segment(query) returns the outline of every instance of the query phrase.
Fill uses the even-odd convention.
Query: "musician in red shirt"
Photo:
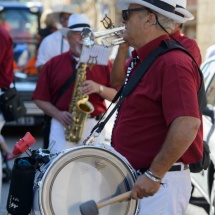
[[[144,76],[139,82],[136,87],[120,106],[112,135],[112,146],[120,153],[125,156],[134,168],[142,173],[136,181],[132,190],[131,197],[135,199],[140,199],[140,215],[162,214],[169,215],[180,215],[185,214],[189,201],[191,193],[191,183],[190,172],[188,164],[196,162],[201,159],[203,150],[203,141],[202,116],[199,111],[197,94],[200,87],[201,80],[198,67],[189,55],[180,50],[172,50],[156,58]],[[116,5],[118,9],[122,9],[123,22],[125,25],[125,30],[122,35],[123,39],[135,49],[132,54],[135,58],[137,63],[129,66],[128,81],[135,73],[141,62],[145,60],[148,55],[160,45],[162,41],[171,39],[169,35],[174,27],[174,21],[178,23],[183,23],[186,19],[175,14],[176,0],[158,0],[154,1],[144,0],[120,0]]]
[[[54,57],[47,62],[43,67],[34,93],[32,98],[39,107],[48,115],[52,117],[51,124],[51,128],[49,138],[49,143],[56,141],[55,145],[52,147],[51,152],[54,153],[59,152],[67,148],[71,148],[77,144],[71,141],[66,141],[66,134],[65,130],[69,126],[73,124],[73,114],[69,110],[69,105],[77,105],[77,102],[73,103],[74,99],[73,94],[75,83],[75,79],[64,92],[55,104],[55,100],[58,95],[60,90],[65,84],[67,80],[71,77],[74,72],[80,56],[82,47],[82,39],[81,32],[84,27],[90,27],[88,18],[83,14],[74,14],[70,16],[68,23],[68,28],[61,28],[63,34],[67,35],[68,41],[70,45],[70,51]],[[106,110],[105,99],[112,100],[116,93],[115,89],[110,86],[110,77],[111,65],[110,62],[107,66],[95,65],[86,68],[86,81],[80,84],[83,90],[82,94],[89,95],[89,101],[94,107],[94,111],[88,115],[88,117],[84,126],[82,137],[78,143],[82,144],[84,139],[89,135],[92,129]],[[104,132],[95,140],[95,143],[104,143],[105,139]],[[77,101],[80,97],[76,97]],[[82,122],[78,123],[82,125]],[[76,77],[80,75],[77,74]]]

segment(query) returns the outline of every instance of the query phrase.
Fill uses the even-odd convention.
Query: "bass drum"
[[[79,208],[79,206],[87,201],[92,200],[96,202],[101,202],[113,197],[131,190],[136,179],[136,173],[126,159],[118,153],[110,146],[104,144],[97,146],[82,146],[66,150],[62,152],[55,158],[45,165],[40,168],[41,171],[36,173],[35,179],[34,196],[34,200],[31,214],[36,215],[81,215]],[[125,201],[109,205],[98,210],[100,215],[136,215],[138,211],[139,202],[132,199]]]

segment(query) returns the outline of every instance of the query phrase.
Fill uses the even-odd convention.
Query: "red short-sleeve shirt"
[[[0,88],[9,88],[11,83],[12,82],[14,77],[13,66],[13,45],[12,40],[8,32],[0,25],[0,65]]]
[[[37,83],[37,85],[32,98],[33,100],[35,99],[47,101],[51,102],[53,104],[57,96],[59,91],[65,83],[67,79],[71,76],[73,72],[72,65],[72,61],[75,61],[72,57],[72,52],[68,51],[51,59],[44,65]],[[86,74],[86,79],[92,80],[105,86],[110,87],[110,75],[111,63],[107,66],[95,65],[91,70],[88,66]],[[93,93],[89,97],[89,101],[93,104],[95,111],[90,115],[95,116],[105,112],[106,108],[105,102],[103,98],[98,94]],[[56,104],[56,107],[61,110],[68,110],[72,97],[74,85],[74,81],[60,98]]]
[[[179,31],[177,31],[172,34],[171,34],[173,38],[174,38],[185,48],[189,51],[196,61],[199,66],[201,65],[202,61],[202,59],[199,47],[198,47],[197,43],[194,39],[187,37]]]
[[[196,65],[189,56],[182,51],[178,50],[173,50],[158,57],[151,66],[135,89],[124,101],[120,108],[113,132],[112,137],[112,144],[117,151],[126,157],[133,167],[136,169],[149,167],[153,159],[160,150],[165,139],[170,125],[177,117],[184,116],[193,116],[201,119],[198,106],[197,94],[200,84],[200,76]],[[197,161],[202,157],[202,125],[198,132],[196,139],[190,147],[179,160],[187,164]],[[154,49],[159,46],[161,40],[170,39],[166,36],[162,36],[147,44],[138,50],[137,53],[141,61]],[[138,65],[135,66],[135,71]],[[134,71],[130,74],[132,75]]]

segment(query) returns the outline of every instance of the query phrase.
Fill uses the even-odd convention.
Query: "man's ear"
[[[156,18],[157,17],[153,14],[150,14],[148,17],[148,19],[145,24],[144,27],[145,29],[152,25],[155,25],[157,23]]]
[[[155,25],[157,23],[156,16],[155,14],[151,13],[149,16],[150,23],[153,25]]]

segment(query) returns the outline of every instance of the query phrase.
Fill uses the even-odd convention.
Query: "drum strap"
[[[107,112],[112,104],[116,102],[119,99],[118,103],[115,106],[102,122],[101,123],[101,118],[99,121],[94,127],[91,132],[90,136],[95,132],[99,134],[103,129],[105,125],[114,113],[122,103],[124,99],[125,98],[134,90],[140,80],[141,80],[157,57],[160,56],[165,53],[174,49],[178,49],[183,51],[193,59],[199,70],[201,81],[200,87],[198,93],[198,100],[200,112],[202,112],[204,109],[207,103],[206,95],[205,90],[203,78],[203,75],[198,65],[192,55],[181,45],[174,41],[170,40],[164,40],[157,49],[153,50],[139,66],[134,74],[132,75],[127,84],[122,86],[113,99],[107,110],[103,115],[104,116]]]
[[[72,59],[71,63],[73,71],[72,75],[69,77],[60,89],[57,95],[57,96],[54,101],[54,104],[56,104],[60,98],[68,88],[74,81],[75,80],[77,71],[76,67],[76,63],[75,59]]]

